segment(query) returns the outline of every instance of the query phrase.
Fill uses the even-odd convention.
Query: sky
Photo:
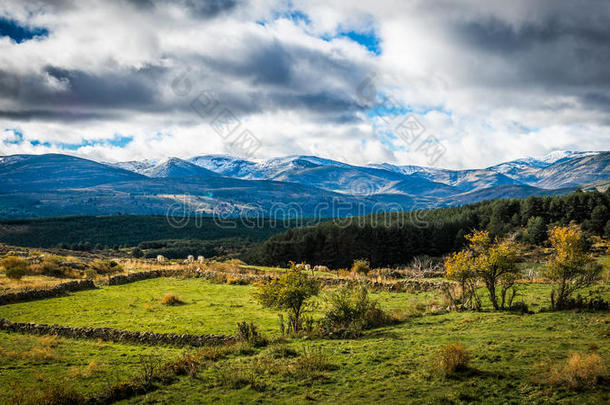
[[[0,2],[0,154],[60,152],[109,162],[225,153],[257,160],[288,155],[313,155],[355,164],[382,163],[433,166],[456,169],[482,167],[527,156],[541,156],[556,150],[610,150],[610,2],[592,0],[436,1],[382,0],[336,1],[236,0],[4,1]]]

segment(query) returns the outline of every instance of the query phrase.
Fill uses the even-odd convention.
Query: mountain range
[[[386,164],[359,166],[313,156],[290,156],[266,160],[252,161],[224,155],[204,155],[185,160],[173,157],[162,161],[147,160],[112,163],[98,162],[73,156],[59,154],[2,156],[0,162],[0,217],[11,218],[81,214],[100,215],[122,213],[137,214],[218,215],[222,218],[235,216],[318,217],[361,215],[377,212],[428,208],[463,204],[497,198],[521,198],[530,195],[550,195],[568,193],[578,188],[603,187],[610,179],[610,152],[554,152],[539,159],[525,158],[481,169],[455,170]]]

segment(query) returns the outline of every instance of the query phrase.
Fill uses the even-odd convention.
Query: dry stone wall
[[[68,338],[83,339],[101,339],[105,341],[110,341],[122,343],[138,343],[154,345],[164,345],[189,346],[198,347],[212,345],[221,345],[233,343],[236,339],[232,336],[222,335],[201,335],[131,331],[109,328],[77,327],[29,323],[11,322],[4,319],[0,319],[0,330],[21,333],[43,335],[55,335]]]

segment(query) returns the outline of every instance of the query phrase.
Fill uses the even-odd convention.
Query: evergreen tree
[[[592,231],[600,236],[604,232],[604,227],[610,218],[609,219],[608,210],[605,205],[597,205],[592,211],[590,221],[591,232]]]
[[[528,220],[526,240],[533,244],[540,244],[547,239],[547,226],[544,221],[542,217],[536,216],[538,217],[533,217]]]

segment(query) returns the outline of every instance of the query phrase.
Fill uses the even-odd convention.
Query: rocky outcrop
[[[50,298],[68,295],[71,292],[93,289],[96,288],[92,280],[81,280],[79,281],[73,281],[62,283],[46,289],[34,289],[0,295],[0,305],[10,304],[19,302]]]
[[[0,319],[0,329],[5,331],[41,335],[55,335],[68,338],[83,339],[100,339],[105,341],[109,341],[123,343],[137,343],[155,345],[191,346],[198,347],[212,345],[220,345],[229,344],[235,342],[235,337],[224,335],[201,335],[129,331],[109,328],[76,327],[57,325],[51,325],[28,323],[11,322],[4,319]]]

